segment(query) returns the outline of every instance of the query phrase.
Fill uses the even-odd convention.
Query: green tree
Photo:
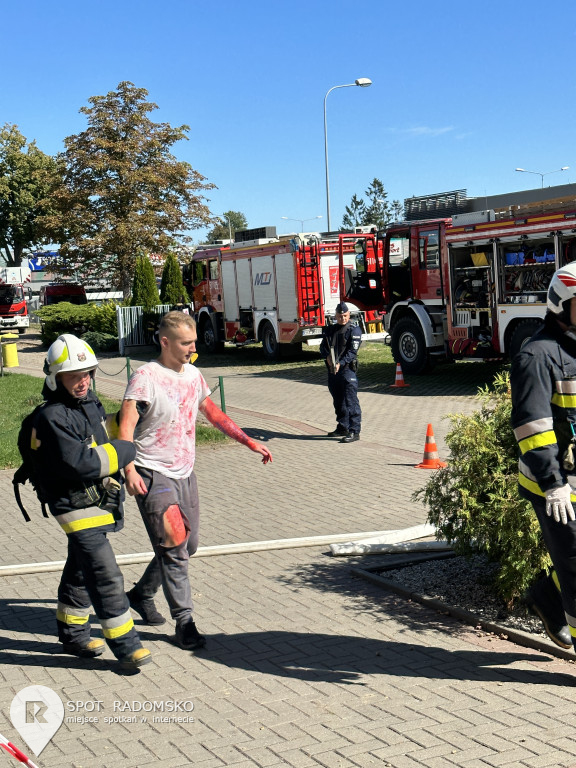
[[[87,117],[88,127],[81,133],[66,138],[62,161],[65,167],[64,183],[56,192],[57,214],[46,219],[56,240],[62,244],[60,251],[65,260],[58,270],[64,274],[71,274],[81,265],[85,277],[100,277],[121,288],[126,298],[129,294],[137,253],[167,252],[176,243],[190,242],[191,238],[183,233],[205,225],[210,221],[210,213],[203,192],[215,187],[186,162],[178,161],[170,150],[177,142],[187,137],[188,125],[173,127],[166,123],[154,123],[148,115],[158,106],[146,100],[149,92],[128,82],[121,82],[114,92],[89,98],[90,106],[79,110]]]
[[[131,306],[142,306],[147,312],[160,303],[155,274],[150,260],[145,256],[141,256],[137,258],[134,270],[131,301]]]
[[[166,258],[162,274],[160,294],[161,303],[173,305],[180,303],[183,299],[186,303],[188,299],[186,290],[183,284],[182,275],[182,271],[176,256],[170,251]]]
[[[246,217],[242,212],[230,210],[218,217],[218,223],[207,233],[207,243],[213,243],[219,240],[229,240],[231,233],[233,239],[236,231],[247,228],[248,222]]]
[[[356,226],[374,226],[378,229],[384,229],[393,221],[403,219],[403,207],[399,200],[395,200],[391,203],[388,202],[388,195],[381,180],[374,178],[365,192],[368,201],[366,204],[363,199],[353,195],[350,205],[346,207],[342,223],[342,229],[352,229]]]
[[[51,202],[50,195],[59,177],[59,169],[56,160],[40,151],[34,142],[28,142],[15,125],[5,124],[0,130],[0,257],[7,266],[20,266],[24,249],[35,248],[47,242],[46,233],[42,224],[42,217],[50,211]]]
[[[366,206],[363,200],[359,198],[354,194],[349,205],[345,209],[345,213],[342,222],[342,229],[353,229],[354,227],[362,225],[364,222],[366,210]]]

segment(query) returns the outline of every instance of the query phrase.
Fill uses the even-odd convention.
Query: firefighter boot
[[[135,670],[151,661],[151,653],[148,649],[140,648],[125,656],[119,659],[120,665],[123,669],[130,670]]]
[[[199,633],[193,620],[189,619],[186,623],[181,624],[177,624],[176,628],[175,643],[181,648],[187,650],[194,650],[202,648],[206,645],[206,638]]]
[[[136,588],[134,588],[126,593],[131,608],[141,616],[144,624],[154,626],[158,626],[163,624],[167,621],[158,611],[152,598],[143,598],[137,593]]]
[[[83,658],[93,658],[99,656],[103,653],[105,646],[104,640],[97,638],[96,638],[81,642],[66,642],[62,644],[63,652]]]
[[[526,595],[526,604],[530,612],[540,618],[543,623],[546,634],[555,644],[565,649],[569,649],[573,647],[570,631],[567,624],[560,593],[553,580],[551,575],[543,575],[531,586]]]

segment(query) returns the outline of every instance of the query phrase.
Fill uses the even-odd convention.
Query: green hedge
[[[91,304],[77,305],[66,302],[40,308],[36,313],[41,319],[41,334],[43,342],[50,345],[60,334],[69,333],[80,336],[88,332],[115,337],[117,342],[116,304],[112,302],[107,302],[101,305]]]
[[[479,551],[500,564],[496,577],[495,591],[509,606],[521,596],[540,571],[550,565],[538,522],[530,504],[519,496],[517,484],[518,469],[517,446],[510,422],[511,406],[509,374],[505,372],[495,378],[492,390],[487,387],[479,391],[481,409],[470,415],[451,414],[452,429],[446,438],[451,454],[448,466],[434,473],[424,488],[413,495],[428,505],[428,520],[437,527],[437,537],[447,539],[459,554],[468,555]]]

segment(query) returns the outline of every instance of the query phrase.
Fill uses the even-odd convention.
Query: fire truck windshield
[[[0,304],[4,305],[24,301],[24,295],[22,286],[5,285],[0,287]]]

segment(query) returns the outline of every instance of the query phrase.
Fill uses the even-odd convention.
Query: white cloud
[[[413,136],[428,136],[433,137],[445,134],[455,130],[453,126],[450,126],[434,128],[429,126],[418,126],[410,128],[402,129],[401,132]]]

